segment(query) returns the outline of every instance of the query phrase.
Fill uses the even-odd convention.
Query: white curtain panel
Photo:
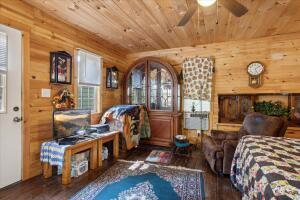
[[[192,58],[186,58],[183,63],[183,73],[184,93],[184,97],[187,98],[195,100],[204,100],[211,101],[212,83],[214,61],[212,58],[204,57],[194,57]]]

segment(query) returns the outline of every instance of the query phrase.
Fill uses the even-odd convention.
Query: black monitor
[[[91,124],[91,111],[89,110],[68,110],[64,111],[54,111],[53,114],[53,138],[56,140],[67,137],[73,135],[75,135],[78,130],[83,129],[89,128]]]

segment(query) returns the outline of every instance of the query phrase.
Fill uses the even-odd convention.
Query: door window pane
[[[0,113],[2,113],[6,112],[6,74],[2,73],[0,73]]]
[[[8,50],[7,37],[6,33],[0,32],[0,113],[2,113],[6,112],[6,80],[8,64]]]
[[[172,78],[170,73],[164,66],[159,63],[153,62],[151,62],[150,65],[150,108],[154,110],[172,110],[173,98],[172,89],[173,91],[173,85]]]
[[[127,92],[129,100],[129,104],[146,104],[146,72],[145,63],[143,63],[133,69],[130,75],[130,77],[128,83],[128,87]]]
[[[8,63],[8,50],[7,50],[8,48],[7,37],[6,33],[0,32],[0,72],[3,71],[7,71]]]

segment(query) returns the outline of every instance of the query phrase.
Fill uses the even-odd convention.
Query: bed
[[[231,170],[231,181],[236,188],[241,191],[243,195],[243,199],[300,199],[300,140],[296,139],[275,137],[259,136],[252,136],[248,135],[241,138],[236,149],[233,160]]]
[[[103,124],[109,124],[111,130],[116,130],[121,132],[121,150],[125,151],[133,148],[134,147],[138,146],[140,139],[146,139],[150,138],[151,134],[149,120],[146,108],[142,105],[118,105],[112,107],[105,112],[102,117],[100,123]]]

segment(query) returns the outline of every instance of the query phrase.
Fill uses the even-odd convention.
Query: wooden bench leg
[[[64,162],[62,172],[62,184],[64,184],[65,185],[70,183],[71,181],[71,150],[66,150],[65,153],[64,158]]]
[[[191,145],[188,147],[189,155],[192,156],[193,148],[193,146]]]
[[[93,141],[93,146],[92,146],[90,154],[90,168],[92,169],[96,169],[97,167],[97,155],[98,147],[97,149],[98,145],[96,140],[94,143]]]
[[[48,162],[44,162],[46,163],[43,163],[43,176],[44,178],[48,178],[52,176],[52,167]]]
[[[175,146],[173,150],[173,153],[176,154],[177,152],[177,146]]]
[[[113,153],[115,159],[116,157],[116,160],[119,156],[119,134],[115,134],[114,140],[113,143]]]
[[[98,142],[98,167],[101,167],[102,165],[102,152],[103,144],[101,138]]]

